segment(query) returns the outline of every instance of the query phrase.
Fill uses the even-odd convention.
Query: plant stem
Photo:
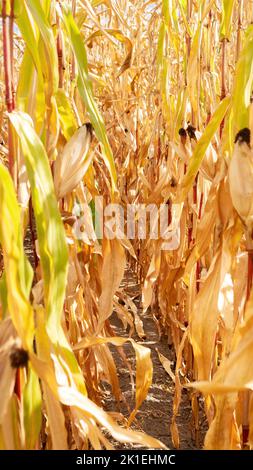
[[[64,69],[63,56],[62,37],[62,31],[61,31],[59,18],[57,15],[57,25],[58,29],[57,42],[57,47],[58,61],[59,81],[59,88],[62,88],[63,86],[63,77]]]
[[[3,45],[4,79],[5,77],[5,97],[6,107],[9,114],[14,110],[15,105],[14,102],[14,89],[12,71],[13,73],[13,22],[14,4],[14,0],[12,0],[11,5],[11,17],[7,16],[6,10],[7,2],[6,0],[2,0],[2,23]],[[9,170],[12,177],[15,182],[14,167],[14,162],[13,139],[12,130],[10,125],[8,122],[8,150]]]

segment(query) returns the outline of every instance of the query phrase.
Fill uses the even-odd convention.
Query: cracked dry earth
[[[153,317],[149,311],[144,314],[141,313],[141,296],[139,287],[134,274],[128,270],[122,283],[121,287],[133,300],[138,308],[138,312],[143,322],[143,326],[146,336],[145,340],[140,340],[135,333],[132,338],[151,349],[151,356],[153,364],[153,381],[146,399],[140,409],[135,420],[133,427],[139,430],[141,430],[163,442],[169,448],[174,450],[170,432],[170,427],[172,415],[174,388],[174,383],[163,367],[158,357],[157,350],[172,362],[176,359],[173,350],[169,347],[167,337],[163,336],[159,340],[159,335]],[[182,399],[177,420],[178,429],[180,437],[180,449],[187,450],[201,448],[203,444],[205,425],[205,419],[202,412],[200,415],[200,426],[201,432],[198,437],[198,442],[196,442],[196,438],[193,431],[191,406],[189,392],[182,390]],[[127,417],[129,416],[129,411],[126,402],[132,411],[134,405],[134,397],[131,386],[129,370],[117,351],[116,347],[110,346],[117,368],[120,384],[124,399],[120,404],[120,412]],[[104,395],[104,406],[107,411],[115,411],[117,404],[111,393],[110,387],[105,384]],[[111,318],[110,322],[116,336],[128,337],[130,335],[123,328],[118,316],[114,313]],[[124,344],[124,351],[131,365],[133,372],[135,371],[135,355],[132,347],[130,343]],[[141,448],[138,445],[134,445],[114,443],[115,448],[122,449]]]

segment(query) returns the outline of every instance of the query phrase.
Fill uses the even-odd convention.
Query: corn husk
[[[233,155],[229,167],[229,184],[231,197],[234,207],[246,225],[248,229],[252,228],[253,216],[253,153],[250,147],[244,142],[237,142],[235,145]]]
[[[66,144],[62,152],[55,161],[54,170],[54,181],[56,194],[58,199],[62,198],[75,189],[83,177],[88,168],[92,158],[92,155],[88,153],[91,141],[91,133],[85,124],[82,127],[78,129]]]

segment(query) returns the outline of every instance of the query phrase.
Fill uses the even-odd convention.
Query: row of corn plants
[[[174,447],[181,446],[177,420],[183,387],[187,390],[192,404],[193,430],[198,444],[201,411],[205,413],[208,428],[204,444],[206,449],[231,449],[252,448],[253,432],[252,369],[252,214],[252,154],[249,134],[253,128],[251,96],[253,51],[252,6],[250,0],[167,0],[157,1],[97,0],[60,1],[36,0],[1,0],[2,29],[1,90],[0,200],[1,210],[0,237],[2,255],[0,289],[0,448],[11,449],[113,448],[113,441],[135,442],[142,446],[161,447],[161,442],[129,428],[152,383],[152,365],[149,349],[129,338],[136,355],[136,405],[127,418],[103,410],[102,381],[108,382],[117,401],[122,399],[117,370],[109,345],[116,345],[122,358],[125,338],[116,337],[109,321],[114,309],[125,326],[143,338],[142,324],[131,298],[119,287],[127,265],[135,269],[142,288],[142,310],[151,309],[156,326],[174,347],[176,358],[175,370],[169,369],[175,388],[171,431]],[[103,196],[104,203],[167,204],[171,225],[166,247],[163,239],[129,240],[125,237],[97,240],[90,211],[96,196]],[[83,212],[82,239],[76,237],[73,227],[80,206]]]
[[[108,321],[113,309],[114,298],[124,274],[127,250],[133,251],[132,246],[120,240],[99,241],[93,236],[86,236],[86,231],[94,232],[89,207],[94,197],[99,194],[112,201],[118,198],[116,166],[101,107],[97,102],[94,87],[103,87],[103,79],[93,69],[87,58],[87,41],[83,29],[90,32],[90,41],[105,33],[107,38],[125,43],[125,36],[116,29],[107,34],[93,8],[112,8],[115,23],[118,17],[117,8],[107,2],[65,2],[37,0],[19,1],[1,1],[2,33],[1,86],[1,177],[0,190],[1,222],[0,235],[2,259],[0,333],[0,448],[5,449],[112,449],[115,441],[135,443],[145,447],[165,447],[159,441],[129,427],[147,393],[152,380],[152,366],[149,349],[131,339],[116,337]],[[136,354],[136,368],[135,407],[125,419],[120,413],[107,413],[102,406],[102,384],[107,381],[118,404],[122,398],[116,367],[109,345],[116,345],[124,358],[122,347],[126,341],[130,341]],[[72,229],[80,206],[84,214],[83,238],[77,237]],[[87,21],[95,26],[93,34],[89,25],[85,26]],[[131,53],[130,41],[126,45]]]

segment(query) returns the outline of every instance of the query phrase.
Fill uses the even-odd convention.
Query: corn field
[[[0,449],[17,450],[75,449],[166,448],[164,441],[153,436],[152,428],[144,433],[137,418],[152,386],[153,366],[143,318],[148,313],[160,340],[167,340],[165,355],[156,352],[172,388],[170,395],[172,413],[169,426],[162,432],[170,436],[172,448],[182,448],[178,417],[184,414],[185,396],[191,410],[191,430],[197,448],[213,450],[244,450],[253,448],[253,188],[253,151],[251,145],[253,129],[253,0],[1,0],[0,112]],[[126,216],[130,207],[148,207],[150,216],[144,236],[126,234],[126,220],[120,230],[113,231],[118,217],[106,209],[108,205]],[[123,414],[119,360],[127,367],[133,405]],[[169,221],[166,235],[152,233],[162,207]],[[141,293],[140,308],[127,288],[132,275]],[[115,408],[109,410],[104,401],[105,389],[114,400]],[[98,210],[98,200],[103,213],[98,232],[95,220]],[[130,363],[126,344],[132,348],[135,361]],[[121,323],[121,330],[115,328],[115,318]],[[104,223],[110,236],[103,236]],[[140,218],[138,214],[134,218],[135,229]]]

